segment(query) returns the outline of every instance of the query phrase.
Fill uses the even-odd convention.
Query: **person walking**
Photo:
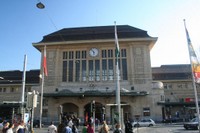
[[[131,128],[133,128],[132,125],[128,119],[125,124],[125,133],[133,133],[133,129]]]
[[[94,128],[92,123],[90,123],[88,124],[87,133],[94,133]]]
[[[55,126],[53,121],[52,121],[50,126],[48,128],[48,133],[57,133],[57,127]]]
[[[84,125],[82,129],[82,133],[87,133],[87,130],[88,126],[87,122],[85,123],[84,124]]]
[[[109,128],[106,122],[107,121],[103,121],[102,127],[100,128],[99,133],[109,133]]]
[[[2,133],[6,133],[6,132],[9,128],[10,123],[8,122],[7,121],[3,127],[2,132]]]
[[[78,129],[74,123],[72,126],[72,133],[78,133]]]
[[[123,133],[123,131],[121,129],[120,124],[116,124],[115,129],[113,132],[114,133]]]
[[[72,133],[72,127],[71,127],[68,125],[67,125],[64,130],[63,133]]]
[[[14,124],[10,123],[8,127],[8,131],[7,129],[6,133],[13,133]]]
[[[16,129],[16,133],[25,133],[25,126],[24,121],[20,121],[20,122]]]

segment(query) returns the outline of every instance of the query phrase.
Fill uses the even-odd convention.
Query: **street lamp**
[[[40,2],[36,4],[37,8],[42,9],[46,8],[44,7],[46,6],[42,3]]]

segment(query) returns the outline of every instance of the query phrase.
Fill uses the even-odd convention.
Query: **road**
[[[157,124],[156,126],[152,127],[146,127],[134,128],[134,133],[199,133],[199,131],[197,130],[186,130],[182,127],[184,126],[180,124],[181,125],[171,124]],[[47,133],[47,128],[43,128],[39,129],[40,128],[34,128],[34,133]],[[114,132],[112,131],[110,131],[110,133]],[[81,129],[78,130],[81,132]],[[96,133],[98,133],[97,130]]]
[[[185,130],[183,127],[183,125],[165,124],[159,124],[153,127],[146,127],[138,128],[134,129],[134,133],[199,133],[199,131],[197,130]]]

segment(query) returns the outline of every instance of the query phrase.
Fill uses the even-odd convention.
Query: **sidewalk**
[[[43,128],[34,128],[34,133],[47,133],[48,129],[47,127]],[[133,133],[134,133],[138,130],[140,129],[138,128],[133,128]],[[108,131],[111,133],[114,131],[112,130]],[[79,133],[81,133],[81,129],[79,129]],[[97,129],[95,132],[96,133],[98,133]]]
[[[35,128],[33,129],[34,133],[47,133],[48,129],[47,127],[45,128]]]

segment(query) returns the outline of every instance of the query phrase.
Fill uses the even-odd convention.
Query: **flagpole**
[[[119,49],[118,39],[117,35],[117,31],[116,22],[114,22],[115,24],[115,41],[116,45],[115,43],[116,47],[116,100],[118,115],[118,122],[122,127],[121,118],[121,103],[120,100],[121,102],[120,97],[120,89],[119,74],[119,68],[118,63]]]
[[[41,89],[40,104],[40,122],[39,120],[40,124],[39,122],[39,127],[42,128],[42,120],[43,106],[43,96],[44,82],[44,73],[47,77],[47,68],[46,64],[47,66],[46,61],[46,44],[44,47],[43,59],[42,68],[42,74]]]
[[[40,123],[39,127],[42,128],[42,118],[43,104],[43,95],[44,81],[44,70],[42,73],[41,89],[41,93],[40,100]]]
[[[191,43],[188,32],[186,28],[186,23],[184,18],[184,25],[186,33],[186,35],[188,43],[188,48],[190,59],[190,63],[192,75],[192,80],[194,91],[195,98],[196,110],[198,119],[199,129],[199,133],[200,133],[200,118],[199,109],[198,100],[198,96],[196,87],[196,83],[195,82],[193,68],[192,63],[193,63],[191,58],[192,56],[191,52],[190,51],[190,47]]]

